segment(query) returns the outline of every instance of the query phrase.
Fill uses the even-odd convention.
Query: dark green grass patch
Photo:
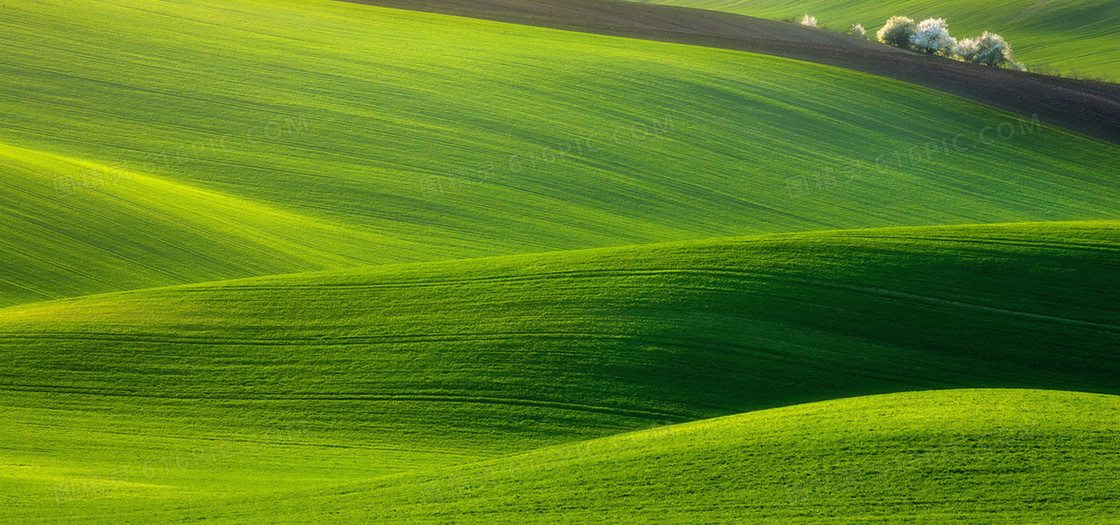
[[[392,473],[457,464],[643,428],[790,404],[869,394],[958,387],[1024,387],[1120,393],[1120,316],[1114,300],[1120,287],[1120,228],[1112,222],[842,231],[718,240],[281,276],[114,294],[0,309],[0,402],[12,416],[5,428],[7,484],[24,495],[17,508],[44,514],[128,509],[132,497],[175,498],[182,491],[196,493],[201,508],[216,496],[319,487]],[[112,481],[121,468],[135,474],[123,480],[159,488],[124,485],[57,507],[51,503],[53,483],[77,480]],[[214,455],[213,444],[228,442],[234,457],[165,470],[142,470],[161,460],[187,454]],[[279,433],[295,424],[299,436]]]

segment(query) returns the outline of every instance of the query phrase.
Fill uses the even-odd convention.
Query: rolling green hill
[[[870,31],[877,31],[890,16],[901,15],[919,20],[925,18],[945,18],[953,35],[959,38],[975,37],[984,31],[998,32],[1009,41],[1021,62],[1066,74],[1083,75],[1120,82],[1120,40],[1116,31],[1120,24],[1120,4],[1115,0],[1065,0],[1053,1],[1019,0],[985,1],[953,0],[946,2],[931,2],[927,0],[907,0],[889,3],[869,1],[834,2],[823,0],[798,1],[780,0],[651,0],[656,3],[725,11],[754,16],[773,18],[801,17],[805,12],[817,17],[818,22],[839,30],[854,22],[860,22]]]
[[[742,53],[548,30],[326,1],[62,1],[0,5],[0,111],[8,117],[0,129],[1,305],[134,288],[365,264],[447,259],[775,232],[884,226],[1120,218],[1117,147],[1026,121],[946,95],[849,71]]]
[[[284,511],[285,521],[330,520],[374,522],[579,523],[607,521],[622,523],[964,523],[1106,523],[1120,519],[1120,485],[1114,477],[1120,461],[1120,397],[1054,391],[989,389],[936,391],[853,398],[774,409],[614,436],[465,466],[387,478],[293,497],[241,501],[196,515],[238,522]]]
[[[42,152],[0,145],[0,164],[5,173],[0,185],[0,245],[5,273],[0,274],[0,305],[101,292],[160,286],[194,280],[208,280],[361,265],[362,257],[391,247],[400,259],[427,257],[415,254],[419,248],[380,236],[215,192],[199,189],[114,166],[99,165]],[[65,173],[82,173],[78,179],[59,179]]]
[[[932,388],[1021,387],[1120,393],[1120,316],[1114,300],[1120,285],[1120,222],[1092,222],[866,230],[769,236],[298,274],[95,296],[0,309],[0,402],[8,416],[0,464],[13,512],[52,517],[161,505],[215,508],[214,498],[320,488],[389,474],[448,466],[664,424],[834,398]]]
[[[121,522],[588,521],[880,521],[893,515],[920,522],[1081,521],[1116,517],[1120,367],[1120,147],[938,92],[847,70],[742,52],[584,34],[322,0],[44,0],[0,3],[0,469],[0,522]],[[1080,34],[1107,57],[1106,30],[1093,25]]]

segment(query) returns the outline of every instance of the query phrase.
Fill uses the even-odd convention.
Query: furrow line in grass
[[[838,230],[838,236],[865,239],[887,240],[892,241],[920,241],[926,243],[938,242],[966,244],[985,244],[1032,247],[1039,247],[1087,251],[1091,252],[1120,253],[1120,246],[1113,244],[1101,244],[1054,241],[1035,241],[1024,239],[986,237],[982,238],[939,236],[934,233],[927,237],[894,237],[859,233],[859,230]]]
[[[547,408],[578,412],[587,412],[639,418],[665,418],[683,421],[692,418],[691,414],[651,409],[618,408],[557,401],[517,398],[483,397],[448,393],[434,394],[366,394],[348,393],[305,395],[246,395],[224,394],[194,396],[165,393],[136,393],[132,392],[86,389],[74,387],[48,387],[13,385],[0,385],[0,390],[21,393],[60,394],[149,399],[202,400],[212,401],[330,401],[363,402],[438,402],[468,404],[485,404]]]
[[[145,269],[151,273],[145,275],[149,280],[156,276],[161,276],[169,280],[176,280],[177,276],[175,272],[154,263],[147,263],[130,258],[101,246],[91,239],[84,239],[62,230],[58,226],[46,221],[40,221],[31,217],[23,219],[37,227],[52,233],[60,238],[65,238],[76,244],[86,246],[91,250],[113,256],[116,260],[125,262]],[[240,270],[229,263],[227,258],[207,258],[208,262],[224,268],[230,271]],[[122,226],[122,230],[130,230],[138,232],[140,237],[145,237],[155,239],[159,242],[170,247],[175,247],[174,243],[154,236],[150,236],[138,229]],[[102,280],[76,270],[70,267],[66,267],[67,271],[91,279]],[[55,262],[49,262],[55,266],[61,266]]]
[[[879,287],[848,284],[764,271],[739,271],[722,268],[695,268],[684,270],[640,270],[564,271],[533,275],[422,282],[359,284],[256,286],[230,285],[221,287],[227,290],[276,292],[288,289],[317,290],[357,289],[383,289],[454,286],[495,282],[535,282],[554,281],[559,278],[578,280],[594,277],[603,278],[675,276],[721,277],[739,279],[748,278],[753,282],[783,282],[808,285],[931,304],[946,305],[1074,325],[1113,332],[1120,332],[1120,325],[1004,308]],[[209,337],[175,337],[174,341],[180,343],[200,343],[222,341],[232,344],[255,345],[281,345],[305,342],[329,344],[333,341],[341,341],[345,344],[358,344],[392,340],[400,335],[379,339],[364,337],[355,339],[345,338],[287,338],[274,340],[258,339],[234,340]],[[70,336],[57,333],[28,334],[24,333],[4,334],[7,338],[75,340],[79,339],[102,340],[124,340],[127,335],[108,332],[104,333],[77,332]],[[526,332],[505,334],[511,337],[542,337],[546,338],[589,337],[591,333],[538,333]],[[446,336],[424,335],[430,342],[451,340],[458,335],[483,339],[494,334],[450,334]],[[743,291],[734,287],[687,285],[676,288],[709,291]],[[208,293],[215,288],[198,285],[172,289],[177,292]],[[795,298],[759,290],[756,294],[789,299]],[[153,339],[128,339],[139,342],[167,343],[172,341]],[[28,306],[26,304],[8,307],[14,309]],[[611,287],[625,286],[621,283],[613,283]],[[600,288],[589,283],[586,288]],[[611,337],[602,333],[600,337]]]
[[[159,337],[134,336],[127,333],[55,332],[40,333],[14,332],[0,334],[0,340],[19,341],[89,341],[141,343],[179,345],[234,346],[343,346],[428,343],[441,342],[474,341],[484,342],[505,341],[524,339],[548,339],[569,340],[574,338],[604,340],[626,340],[653,341],[632,335],[612,333],[578,332],[490,332],[443,334],[399,334],[380,336],[343,336],[323,337],[317,336],[301,337],[238,339],[213,335],[183,336],[167,333],[159,333]]]
[[[264,242],[268,240],[275,241],[278,246],[286,246],[288,250],[280,249],[284,257],[289,257],[294,253],[303,250],[299,257],[305,263],[297,267],[310,271],[322,268],[319,266],[306,263],[312,257],[321,260],[354,262],[366,265],[370,262],[351,256],[342,256],[320,250],[309,249],[297,244],[293,244],[278,234],[260,235],[258,242],[253,242],[245,235],[232,237],[222,236],[221,238],[245,250],[253,250],[266,255],[279,256],[279,254],[269,254]],[[113,193],[90,189],[103,198],[115,200],[126,208],[144,211],[155,216],[173,220],[177,218],[141,201],[130,200]],[[344,225],[325,222],[320,224],[313,219],[290,213],[292,219],[307,221],[309,227],[361,235],[359,231],[351,229]],[[191,228],[191,232],[212,239],[218,239],[220,234],[200,224],[188,223],[183,228]],[[98,217],[98,221],[104,222],[114,225],[116,230],[123,231],[135,230],[134,228],[118,223],[111,216]],[[217,192],[217,195],[235,201],[230,205],[241,204],[252,206],[267,206],[235,197],[227,197]],[[167,182],[191,191],[199,192],[199,196],[208,195],[215,192],[208,190],[197,189],[175,182]],[[91,211],[81,209],[72,203],[63,202],[59,205],[76,212],[89,213]],[[211,259],[212,263],[230,270],[237,270],[225,260]],[[35,217],[27,216],[23,218],[43,228],[50,228]],[[148,236],[156,242],[171,246],[175,244],[165,238]],[[231,226],[235,225],[230,218],[217,224]],[[157,274],[163,270],[149,265],[148,269]],[[27,192],[26,188],[14,187],[14,191]],[[61,158],[73,164],[72,159]],[[39,196],[26,193],[35,199]],[[56,235],[67,235],[56,231]],[[97,245],[93,249],[100,249]]]
[[[181,68],[160,66],[149,60],[139,59],[128,61],[128,56],[117,56],[114,63],[131,68],[134,72],[139,68],[154,70],[152,73],[168,77],[174,77],[185,73]],[[290,113],[278,111],[270,107],[242,101],[236,98],[225,97],[231,107],[236,107],[242,104],[245,109],[252,109],[256,112],[271,114],[277,117],[291,117]],[[103,57],[95,53],[84,54],[76,52],[70,48],[60,46],[49,48],[61,54],[78,55],[87,60],[104,62]],[[257,89],[261,87],[259,83],[255,83],[253,79],[245,80],[229,77],[221,79],[222,84],[232,84],[248,88]],[[293,71],[304,73],[312,73],[333,78],[354,80],[354,77],[346,77],[338,75],[330,75],[308,69],[295,69],[279,64],[272,64],[268,67],[280,69],[289,69]],[[8,47],[24,49],[31,56],[38,56],[42,54],[41,49],[21,45],[10,40],[3,43]],[[23,64],[19,64],[15,71],[30,70],[56,74],[54,70],[46,70]],[[126,89],[143,89],[132,86],[116,85]],[[95,81],[95,79],[84,77],[73,77],[80,79]],[[360,113],[343,113],[353,117]],[[0,65],[18,65],[0,63]],[[86,110],[91,109],[82,107]]]
[[[93,250],[100,251],[116,257],[120,260],[147,270],[152,275],[161,275],[168,279],[177,279],[177,274],[158,265],[126,257],[122,254],[108,250],[93,241],[82,240],[58,229],[52,232],[58,237],[65,237],[76,243],[88,246]],[[129,226],[108,217],[98,217],[103,221],[116,227],[120,233],[131,232],[127,236],[133,239],[148,239],[173,251],[182,251],[182,246],[163,236],[149,233],[146,229]],[[260,243],[249,243],[246,237],[226,235],[219,237],[233,246],[268,256],[277,256],[267,252]],[[223,269],[232,274],[247,270],[247,268],[235,265],[228,257],[205,257],[205,261],[211,266]],[[153,208],[145,208],[137,203],[106,193],[91,189],[109,199],[117,200],[128,206],[144,209],[154,216],[170,220],[178,219],[170,215],[163,215],[160,211]],[[183,225],[202,239],[217,240],[220,235],[198,224],[188,224]],[[310,271],[320,269],[307,263],[297,264],[289,260],[292,266]],[[53,228],[45,223],[37,223],[28,217],[27,221],[49,231]],[[201,254],[191,254],[197,257]]]
[[[113,284],[98,276],[93,275],[77,269],[73,267],[47,258],[18,248],[0,240],[0,247],[11,253],[18,253],[22,256],[34,260],[41,261],[45,267],[53,267],[61,269],[72,274],[84,277],[92,281],[101,283],[107,286]],[[99,252],[101,250],[95,247]],[[20,305],[11,305],[15,307]],[[51,300],[57,300],[52,298]]]
[[[368,264],[368,261],[362,261],[352,257],[342,256],[294,243],[275,233],[263,233],[254,227],[255,240],[246,235],[231,236],[223,230],[215,230],[214,225],[233,227],[238,225],[233,219],[225,218],[221,219],[213,218],[209,224],[188,224],[183,226],[202,239],[222,240],[242,250],[241,256],[251,251],[259,254],[262,261],[271,258],[283,259],[288,265],[308,271],[320,270],[323,266],[312,262],[312,258],[321,262],[347,259],[353,262]],[[106,198],[116,200],[124,205],[144,210],[154,216],[173,220],[178,219],[170,214],[164,214],[160,209],[125,199],[116,195],[104,193]],[[230,264],[226,258],[207,257],[206,261],[232,272],[242,271],[248,269]],[[172,248],[179,247],[176,243],[158,236],[151,236],[157,242]],[[121,230],[134,229],[121,225]],[[298,220],[304,218],[296,215],[292,217]],[[301,251],[296,259],[296,251]],[[244,204],[257,204],[250,201]],[[109,219],[104,219],[108,222],[116,222]],[[248,230],[243,228],[242,233]]]
[[[264,37],[273,38],[284,42],[288,44],[307,44],[309,40],[268,33],[254,31],[250,31],[236,24],[218,24],[202,21],[198,19],[175,15],[168,12],[145,9],[136,6],[118,5],[118,8],[136,11],[157,17],[169,18],[180,22],[184,22],[203,26],[216,27],[248,34],[258,37]]]
[[[164,133],[186,132],[194,138],[179,139],[157,150],[140,150],[125,147],[117,142],[100,143],[101,146],[110,147],[114,149],[130,149],[142,155],[153,154],[164,154],[182,144],[193,145],[230,137],[230,132],[226,130],[199,127],[175,122],[162,122],[158,124]],[[273,142],[263,135],[252,139],[258,142],[279,144],[289,151],[301,151],[330,157],[335,160],[346,159],[353,161],[352,166],[364,167],[378,164],[383,159],[373,156],[363,156],[357,153],[341,151],[325,146],[318,147],[309,144],[290,142]],[[297,171],[283,165],[275,164],[266,166],[244,162],[237,162],[228,156],[224,158],[212,157],[200,160],[218,166],[227,166],[248,169],[264,170],[298,176],[302,178],[359,182],[359,179],[343,179],[336,176],[320,173],[313,170]],[[89,116],[89,120],[95,120],[97,116],[110,118],[123,123],[135,124],[137,128],[146,128],[151,129],[155,127],[150,119],[131,116],[108,110],[100,111],[85,107],[77,107],[65,102],[43,101],[37,103],[43,106],[53,106],[60,111],[76,115],[80,114]],[[45,133],[41,130],[25,129],[25,133],[41,137],[45,142],[57,138],[55,134]],[[291,118],[293,114],[273,111],[275,120]],[[421,174],[426,175],[436,175],[440,174],[426,168]],[[10,100],[19,103],[20,97],[12,96]],[[398,171],[404,165],[394,165]],[[6,98],[0,92],[0,99]],[[247,110],[255,106],[246,106]]]
[[[315,153],[328,154],[334,158],[344,157],[356,161],[358,165],[369,165],[378,161],[378,157],[368,156],[361,156],[353,152],[341,152],[325,147],[316,147],[306,144],[285,144],[286,147]],[[38,103],[53,105],[62,110],[69,111],[79,110],[88,114],[97,114],[93,109],[86,107],[77,107],[61,102],[56,102],[52,100],[42,100]],[[123,114],[101,111],[101,115],[140,124],[144,127],[150,127],[152,122],[137,117],[133,117]],[[222,132],[181,124],[166,123],[162,123],[173,128],[177,128],[210,135],[218,134]],[[233,99],[228,99],[227,106],[236,108],[240,107],[257,110],[259,106],[237,102]],[[291,117],[291,114],[270,109],[261,109],[261,111],[272,114],[278,118]],[[303,69],[297,69],[278,64],[272,67],[306,73],[314,71]],[[354,117],[367,115],[355,112],[337,112],[333,108],[330,112]],[[144,91],[143,88],[120,85],[119,87]],[[247,82],[235,82],[249,87],[254,86]],[[151,92],[170,96],[168,92],[156,91]],[[20,66],[26,69],[36,70],[35,66]],[[300,173],[302,175],[314,176],[314,172]],[[52,70],[43,70],[50,73],[57,73]],[[432,94],[438,94],[438,90],[433,90]],[[19,97],[11,99],[19,102]]]
[[[77,244],[87,246],[92,250],[118,256],[118,259],[146,269],[153,275],[160,275],[173,280],[177,275],[162,267],[127,258],[108,250],[91,240],[79,238],[60,229],[59,226],[41,217],[21,213],[18,218],[38,228],[51,232],[55,237],[66,238]],[[174,249],[179,249],[175,243],[161,236],[148,234],[143,230],[131,227],[106,216],[98,220],[114,225],[119,232],[134,231],[139,238],[147,238]],[[145,208],[138,203],[93,189],[92,191],[110,199],[118,200],[127,206],[144,209],[156,216],[163,216],[169,219],[175,219],[170,215],[165,216],[158,210]],[[46,265],[57,267],[71,273],[96,281],[101,279],[81,271],[75,268],[43,259]],[[207,262],[235,273],[243,269],[228,262],[227,258],[208,258]],[[14,253],[23,253],[27,256],[36,257],[25,250],[19,250],[15,247],[0,241],[0,246],[5,246]],[[266,253],[259,247],[253,248],[243,240],[233,240],[236,245]],[[61,206],[72,209],[76,212],[89,213],[89,210],[82,210],[68,203],[62,203]],[[193,231],[202,235],[206,230],[199,225],[193,225]],[[319,269],[305,264],[304,269],[310,270]],[[234,237],[226,236],[222,239],[229,241]],[[39,197],[28,192],[29,197]],[[212,233],[206,237],[212,237]]]
[[[1080,320],[1071,318],[976,304],[920,294],[867,286],[845,285],[837,283],[818,283],[820,285],[893,298],[906,299],[932,304],[952,306],[957,306],[970,309],[1016,316],[1026,317],[1031,319],[1040,320],[1091,328],[1113,333],[1120,333],[1120,325]]]
[[[450,279],[446,281],[418,281],[394,283],[290,285],[279,285],[275,287],[231,284],[224,289],[236,290],[276,291],[286,289],[324,290],[341,289],[385,289],[419,287],[435,287],[494,282],[510,283],[552,281],[558,278],[571,279],[673,276],[729,277],[738,279],[750,278],[757,282],[768,280],[790,282],[873,294],[886,297],[901,298],[939,304],[949,304],[957,306],[1031,318],[1104,329],[1111,331],[1120,330],[1120,325],[1081,320],[1051,315],[997,307],[878,287],[854,285],[795,276],[790,274],[759,270],[735,270],[724,268],[696,268],[685,269],[594,270],[557,271],[524,276],[506,276],[471,279]],[[181,287],[181,291],[206,292],[212,288],[198,287],[191,289]]]
[[[41,300],[33,301],[35,302],[48,301],[54,299],[48,295],[44,294],[41,290],[29,288],[11,281],[0,276],[0,281],[6,285],[26,292],[32,295],[40,296]]]
[[[509,283],[525,283],[551,281],[559,279],[574,280],[595,278],[600,279],[627,277],[653,277],[665,275],[713,275],[724,274],[739,277],[772,277],[776,274],[760,271],[748,271],[734,272],[725,268],[706,269],[702,268],[676,269],[662,268],[615,270],[561,270],[545,272],[536,272],[526,275],[509,275],[461,278],[451,278],[443,280],[399,280],[395,282],[367,283],[332,283],[298,284],[279,283],[275,285],[242,284],[231,282],[223,282],[217,286],[224,290],[273,292],[287,289],[306,290],[363,290],[437,287],[470,284]],[[206,287],[204,283],[190,288],[186,287],[175,290],[193,293],[211,293],[214,289]],[[261,279],[270,279],[271,275]]]
[[[241,102],[236,99],[202,98],[195,96],[189,95],[187,91],[170,91],[113,82],[99,78],[78,76],[67,72],[42,66],[35,66],[27,64],[19,64],[15,71],[34,71],[75,81],[84,81],[126,91],[157,95],[172,100],[181,100],[235,109],[242,109],[258,111],[261,107],[249,102]],[[152,122],[128,116],[124,114],[106,109],[99,113],[117,118],[129,120],[150,127]],[[198,132],[209,132],[210,130],[182,123],[163,122],[164,125]],[[37,99],[36,103],[53,105],[62,109],[73,110],[74,106],[45,99]],[[96,109],[88,107],[78,106],[82,111],[97,113]],[[291,117],[291,114],[272,112],[279,117]]]

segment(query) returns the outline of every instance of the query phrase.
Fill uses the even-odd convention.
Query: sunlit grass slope
[[[1120,4],[1115,0],[1062,0],[1041,2],[1033,0],[955,0],[936,2],[928,0],[905,0],[890,2],[863,0],[836,2],[824,0],[793,1],[787,0],[651,0],[657,3],[717,10],[768,18],[784,18],[808,13],[817,17],[818,22],[839,30],[854,22],[862,23],[868,30],[877,31],[890,16],[901,15],[919,19],[932,17],[945,18],[954,36],[961,38],[975,37],[984,31],[996,32],[1007,38],[1021,61],[1058,72],[1109,79],[1113,82],[1120,82]]]
[[[374,482],[268,500],[252,500],[179,514],[236,521],[268,516],[284,521],[331,520],[407,523],[576,523],[599,522],[630,523],[1108,523],[1120,519],[1120,484],[1114,474],[1120,466],[1120,397],[1057,391],[983,389],[905,393],[812,403],[660,428],[542,450],[467,466],[386,478]]]
[[[973,389],[901,393],[826,401],[680,424],[541,449],[458,466],[418,469],[409,473],[260,494],[223,494],[212,485],[192,493],[155,486],[95,481],[35,509],[25,498],[17,502],[26,523],[39,517],[68,518],[89,522],[142,523],[155,519],[164,522],[303,523],[311,522],[476,523],[582,523],[606,520],[628,523],[854,523],[879,522],[940,523],[1108,523],[1120,516],[1120,486],[1114,475],[1120,464],[1120,400],[1117,396],[1044,390]],[[213,461],[238,463],[254,458],[255,450],[222,448]],[[211,467],[207,456],[197,464],[187,460],[188,468]],[[136,497],[143,492],[160,494],[153,498]]]
[[[6,417],[0,463],[12,512],[55,516],[145,505],[168,499],[298,488],[459,463],[658,425],[837,397],[944,387],[1025,387],[1120,393],[1120,312],[1115,301],[1120,282],[1120,223],[1093,222],[869,230],[756,237],[291,275],[113,294],[0,309],[0,401]],[[87,487],[69,498],[68,486]],[[57,504],[60,483],[66,505]]]
[[[156,178],[119,167],[92,164],[47,153],[0,145],[0,165],[5,170],[0,185],[0,269],[0,305],[126,289],[350,266],[391,247],[401,260],[427,257],[416,253],[422,248],[257,203]],[[79,179],[61,180],[54,175],[71,171],[83,174]]]
[[[735,52],[580,34],[318,0],[47,1],[0,5],[0,168],[2,304],[130,288],[336,266],[346,261],[378,263],[457,258],[761,233],[882,226],[1120,218],[1118,148],[1053,129],[1024,125],[999,112],[928,90],[834,68]],[[167,203],[185,208],[168,216]]]

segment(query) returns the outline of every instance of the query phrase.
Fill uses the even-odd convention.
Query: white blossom
[[[950,35],[944,19],[935,19],[931,18],[918,22],[915,33],[910,38],[910,43],[918,50],[926,53],[947,56],[953,55],[957,47],[957,40]]]
[[[956,52],[964,61],[992,66],[998,66],[1006,64],[1016,65],[1013,61],[1011,48],[999,34],[984,32],[980,37],[962,40],[957,47]]]

